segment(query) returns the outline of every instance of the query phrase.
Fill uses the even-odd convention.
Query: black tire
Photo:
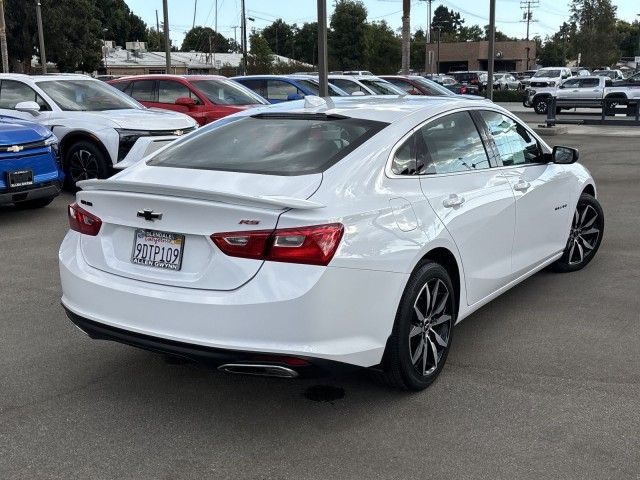
[[[547,114],[548,108],[547,99],[550,97],[537,97],[532,101],[534,110],[537,114]]]
[[[605,115],[608,116],[614,116],[616,107],[621,103],[617,102],[612,102],[610,103],[606,103],[606,105],[605,110],[606,108]],[[622,101],[626,100],[626,97],[622,97],[610,96],[611,97],[607,97],[607,99],[612,100],[616,100]]]
[[[591,195],[583,193],[580,197],[575,209],[568,241],[563,256],[550,266],[551,270],[562,273],[576,271],[582,269],[593,259],[599,248],[604,234],[604,215],[600,203]]]
[[[19,209],[34,209],[46,207],[48,205],[54,200],[55,196],[49,196],[51,197],[46,197],[30,200],[23,201],[15,203],[15,207]]]
[[[97,178],[107,178],[110,174],[110,166],[100,148],[94,142],[83,140],[75,143],[68,148],[64,155],[63,167],[65,175],[65,188],[72,190],[76,189],[76,182],[81,180]]]
[[[454,288],[447,270],[440,265],[430,261],[424,261],[419,265],[411,276],[403,294],[396,316],[391,336],[389,337],[381,365],[372,371],[374,379],[398,389],[418,391],[425,389],[435,380],[444,366],[453,337],[453,328],[457,315],[457,301]],[[423,318],[418,317],[419,311],[423,311],[425,315],[420,314]],[[423,346],[420,351],[421,341]]]

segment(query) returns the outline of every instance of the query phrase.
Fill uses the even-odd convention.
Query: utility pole
[[[403,0],[402,32],[402,75],[409,75],[410,61],[410,14],[411,0]]]
[[[241,0],[241,31],[242,53],[242,74],[246,76],[247,70],[247,44],[246,23],[246,19],[245,0]]]
[[[171,64],[170,45],[169,22],[168,9],[167,0],[163,0],[163,22],[165,45],[166,69],[166,73],[169,74],[171,73]]]
[[[493,85],[495,49],[495,20],[496,0],[490,0],[489,34],[488,57],[487,99],[493,100]]]
[[[4,4],[3,0],[0,0],[0,51],[2,58],[2,69],[3,73],[9,73],[8,57],[8,53],[6,33],[5,19],[4,12]]]
[[[437,69],[436,73],[440,75],[440,42],[442,26],[440,24],[436,27],[438,31],[437,42],[437,62],[436,60]]]
[[[197,0],[194,0],[194,12],[193,16],[192,29],[195,27],[195,23],[197,8]]]
[[[427,2],[427,24],[425,34],[425,74],[429,73],[433,73],[429,55],[429,45],[431,42],[431,37],[432,5],[433,0],[421,0]]]
[[[36,9],[37,23],[39,39],[40,53],[40,61],[42,68],[42,73],[45,74],[47,73],[45,46],[44,41],[43,29],[41,11],[41,4],[39,0],[36,0]]]
[[[328,97],[328,64],[327,41],[327,15],[326,0],[317,0],[317,11],[318,33],[318,62],[319,84],[319,97]]]
[[[156,16],[156,30],[159,34],[160,28],[158,16],[158,11],[156,8],[155,12]]]
[[[539,0],[520,0],[520,8],[524,10],[522,22],[526,22],[527,25],[526,30],[526,40],[529,41],[530,39],[530,23],[538,21],[533,19],[533,13],[531,9],[539,7]]]

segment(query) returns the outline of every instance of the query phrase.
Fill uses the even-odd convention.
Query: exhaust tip
[[[262,364],[225,364],[218,367],[218,370],[226,373],[258,376],[262,376],[284,378],[294,378],[298,376],[298,372],[288,367],[278,365]]]

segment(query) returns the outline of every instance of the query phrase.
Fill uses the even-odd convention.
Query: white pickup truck
[[[613,82],[610,78],[601,76],[583,76],[569,78],[556,87],[530,88],[525,92],[525,105],[532,106],[537,114],[547,114],[548,99],[555,96],[560,104],[557,110],[578,107],[586,107],[601,108],[603,99],[620,99],[622,103],[627,100],[640,100],[640,73],[623,81]]]

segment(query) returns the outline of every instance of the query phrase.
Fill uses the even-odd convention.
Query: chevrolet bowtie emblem
[[[24,147],[20,145],[13,145],[7,148],[8,153],[9,152],[13,152],[16,153],[22,151]]]
[[[177,136],[181,136],[184,133],[183,130],[176,130],[172,133]]]
[[[152,210],[145,209],[143,210],[139,210],[137,213],[137,217],[143,218],[148,221],[150,221],[161,220],[163,215],[162,213],[155,212]]]

